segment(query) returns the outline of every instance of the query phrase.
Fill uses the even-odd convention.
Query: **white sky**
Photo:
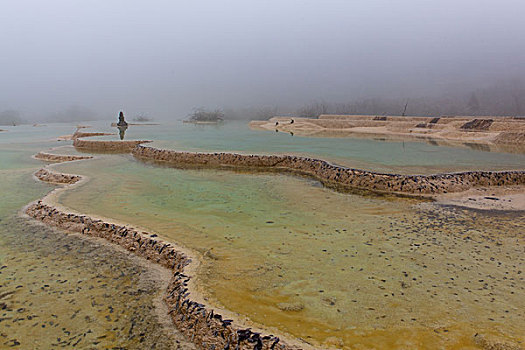
[[[434,94],[481,86],[495,80],[525,75],[525,0],[398,0],[294,1],[290,0],[182,1],[50,0],[46,1],[0,0],[0,109],[18,109],[31,118],[62,109],[72,104],[84,105],[102,113],[126,110],[136,113],[145,112],[153,116],[178,118],[185,115],[192,107],[209,106],[297,105],[314,100],[347,101],[365,97],[407,97]]]

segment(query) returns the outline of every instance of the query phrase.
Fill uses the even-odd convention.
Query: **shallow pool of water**
[[[61,197],[61,204],[83,213],[110,217],[155,231],[168,240],[178,242],[204,254],[203,282],[211,298],[226,308],[247,316],[255,322],[276,328],[316,344],[336,343],[348,347],[413,347],[434,348],[437,344],[451,348],[472,347],[474,334],[496,334],[504,338],[523,341],[525,298],[525,286],[521,272],[524,266],[523,249],[524,216],[516,214],[494,214],[437,207],[431,204],[399,199],[389,199],[342,194],[321,187],[317,182],[292,176],[259,173],[253,174],[214,170],[186,170],[145,165],[127,156],[102,156],[98,159],[80,163],[59,165],[56,169],[90,176],[90,182],[67,192]]]
[[[129,155],[97,155],[97,159],[55,166],[59,171],[90,176],[90,181],[60,196],[61,203],[79,212],[108,217],[153,230],[166,239],[185,245],[203,254],[202,283],[211,300],[262,325],[297,336],[313,344],[333,345],[342,348],[456,348],[475,347],[474,334],[492,335],[516,343],[525,341],[525,304],[523,214],[499,214],[444,207],[408,200],[340,194],[320,186],[316,181],[288,175],[211,170],[177,169],[143,164]],[[43,196],[53,187],[34,180],[30,175],[44,163],[29,157],[39,151],[70,144],[53,141],[57,136],[74,132],[71,124],[37,128],[26,126],[0,134],[0,219],[0,252],[2,256],[1,285],[9,294],[0,324],[9,324],[9,332],[0,331],[2,344],[12,345],[25,339],[32,346],[65,342],[85,341],[84,346],[140,347],[163,335],[151,303],[158,286],[144,267],[125,256],[112,258],[113,250],[94,242],[68,237],[16,217],[16,212],[27,203]],[[383,171],[426,172],[478,169],[524,168],[524,155],[437,146],[420,142],[389,142],[376,140],[307,138],[248,130],[246,124],[234,123],[216,127],[177,123],[172,125],[129,127],[127,137],[156,140],[153,145],[183,150],[293,153],[315,156],[351,166]],[[117,131],[98,121],[93,131]],[[60,153],[76,152],[70,146],[53,151]],[[137,317],[143,317],[142,327],[132,326]]]
[[[62,145],[53,140],[63,132],[60,128],[49,130],[43,135],[36,128],[26,127],[27,130],[17,129],[18,136],[9,140],[0,138],[0,348],[47,349],[54,347],[156,349],[187,348],[187,343],[175,331],[162,312],[159,298],[164,285],[163,274],[140,260],[106,245],[102,242],[73,236],[45,227],[28,218],[21,218],[18,213],[26,204],[43,196],[55,187],[35,180],[31,175],[44,164],[30,157],[41,150]]]
[[[251,130],[246,122],[229,122],[218,125],[198,125],[173,122],[160,125],[138,126],[130,126],[126,132],[126,139],[139,139],[154,140],[153,146],[170,149],[196,151],[232,151],[256,154],[292,154],[310,156],[328,160],[351,167],[378,171],[408,173],[424,173],[478,169],[499,170],[522,168],[525,166],[525,154],[517,154],[488,151],[479,145],[469,144],[458,144],[458,147],[441,146],[434,142],[422,141],[389,141],[365,138],[333,138],[292,136],[288,134]],[[118,129],[109,127],[107,123],[92,124],[97,131],[102,130],[116,133]],[[116,135],[100,137],[100,139],[119,139]]]

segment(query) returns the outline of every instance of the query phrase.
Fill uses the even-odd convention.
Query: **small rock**
[[[207,250],[204,254],[204,257],[214,260],[219,260],[219,257],[211,251],[213,250],[211,249]]]
[[[514,344],[503,340],[495,336],[489,335],[484,335],[476,333],[473,338],[475,343],[483,349],[486,350],[518,350],[522,348],[518,344]]]
[[[294,302],[296,303],[278,303],[277,306],[280,310],[285,311],[291,311],[295,312],[300,311],[304,309],[304,305],[303,304],[299,302]]]
[[[327,347],[331,347],[342,348],[344,345],[344,343],[342,339],[337,337],[329,337],[324,341],[323,345]]]

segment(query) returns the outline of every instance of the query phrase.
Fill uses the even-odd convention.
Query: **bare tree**
[[[305,106],[297,110],[295,114],[297,117],[306,118],[315,118],[319,117],[319,115],[323,114],[327,114],[329,110],[329,108],[327,104],[323,102],[316,102]]]
[[[14,126],[22,123],[23,122],[19,112],[15,110],[6,110],[1,112],[0,113],[0,125],[12,125]]]
[[[142,122],[147,122],[153,120],[147,114],[143,113],[142,113],[140,114],[139,114],[133,118],[133,121]]]
[[[224,114],[220,109],[216,109],[212,111],[207,110],[204,108],[195,108],[192,113],[188,116],[190,121],[194,121],[215,122],[224,120]]]
[[[408,98],[407,101],[406,101],[402,115],[402,116],[406,116],[406,112],[408,104]]]

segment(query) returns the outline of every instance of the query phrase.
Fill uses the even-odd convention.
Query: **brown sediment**
[[[433,197],[439,194],[465,191],[475,187],[510,186],[525,185],[525,171],[521,170],[511,171],[473,171],[427,175],[405,175],[380,173],[344,167],[332,164],[326,161],[312,158],[284,155],[249,155],[230,153],[197,153],[158,149],[153,147],[137,145],[131,153],[137,158],[158,161],[176,165],[193,165],[207,167],[240,167],[254,169],[288,171],[313,177],[329,187],[345,190],[361,190],[384,194],[402,195],[420,197]]]
[[[82,138],[85,137],[104,136],[111,135],[115,135],[114,133],[96,132],[79,132],[78,130],[72,135],[72,139]]]
[[[73,184],[81,180],[81,176],[52,172],[45,168],[39,170],[34,174],[40,181],[47,182],[57,184]]]
[[[71,161],[88,159],[92,159],[94,157],[90,156],[66,155],[60,155],[52,154],[44,152],[39,152],[38,154],[34,155],[34,158],[43,161],[57,163]]]
[[[88,140],[80,139],[78,138],[74,140],[73,145],[75,148],[83,150],[103,152],[108,152],[129,153],[134,147],[143,143],[147,143],[152,142],[147,140],[121,141],[110,141]]]
[[[514,144],[525,145],[525,132],[501,132],[494,140],[494,142],[498,144]]]
[[[317,119],[282,117],[274,117],[266,121],[253,121],[249,123],[252,129],[290,132],[304,136],[341,137],[353,137],[357,135],[366,136],[386,136],[392,138],[412,139],[417,138],[435,139],[456,142],[470,142],[485,143],[495,145],[511,145],[518,146],[518,152],[524,152],[523,143],[525,136],[525,118],[505,117],[493,117],[445,116],[437,118],[425,117],[390,116],[356,115],[320,115]]]
[[[517,350],[524,349],[520,346],[512,343],[506,342],[496,337],[489,335],[476,334],[473,338],[474,339],[474,343],[484,350]]]

